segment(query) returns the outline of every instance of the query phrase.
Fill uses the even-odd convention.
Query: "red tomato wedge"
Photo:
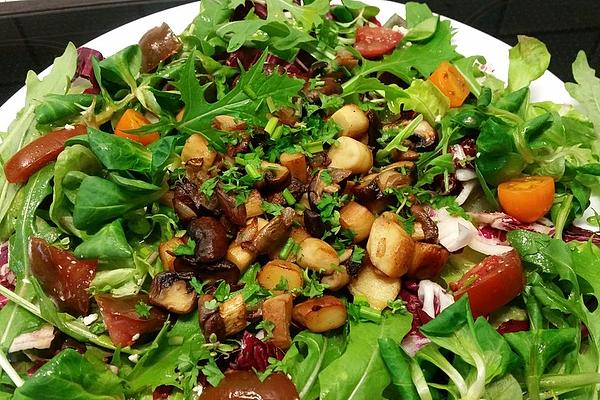
[[[56,301],[60,310],[78,316],[88,314],[89,296],[88,292],[90,284],[96,274],[97,260],[79,260],[71,252],[49,245],[45,240],[35,237],[30,238],[29,255],[32,274],[39,280],[44,291]]]
[[[144,134],[127,133],[126,131],[140,128],[151,123],[150,121],[139,112],[133,109],[127,109],[118,122],[114,130],[115,135],[139,142],[144,145],[148,145],[160,139],[160,134],[156,132],[142,133]]]
[[[147,316],[141,316],[136,311],[136,305],[141,302],[149,305],[149,299],[147,295],[140,294],[121,297],[114,297],[110,295],[104,294],[95,297],[97,303],[111,339],[116,346],[124,347],[132,345],[141,335],[157,331],[161,329],[167,318],[167,313],[158,307],[151,307]]]
[[[363,57],[370,59],[380,57],[393,51],[403,38],[401,33],[391,29],[383,27],[376,27],[364,26],[357,29],[354,47]]]
[[[505,212],[520,221],[528,223],[534,222],[545,215],[551,208],[554,200],[555,190],[554,178],[547,176],[529,176],[511,180],[501,183],[498,187],[498,196],[500,204]]]
[[[525,278],[521,261],[514,250],[505,254],[489,256],[470,270],[458,281],[451,284],[455,299],[462,297],[465,293],[469,295],[469,300],[472,313],[475,318],[488,315],[510,302],[522,292],[525,284]]]
[[[31,175],[52,161],[54,161],[64,149],[66,140],[75,136],[82,135],[87,132],[87,127],[83,125],[76,125],[71,129],[62,129],[51,132],[33,141],[25,146],[11,157],[4,166],[5,175],[8,181],[12,183],[25,183]]]

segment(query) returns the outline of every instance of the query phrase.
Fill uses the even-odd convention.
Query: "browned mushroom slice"
[[[372,148],[376,148],[378,144],[377,139],[381,137],[381,129],[382,125],[378,115],[374,110],[369,110],[366,114],[369,121],[368,138],[368,145]]]
[[[422,241],[429,243],[438,243],[438,230],[437,226],[429,216],[426,210],[422,206],[414,204],[416,205],[411,206],[410,210],[418,223],[419,221],[423,233],[423,237]]]
[[[387,166],[379,173],[375,179],[380,191],[383,193],[390,189],[411,185],[416,181],[416,167],[414,163],[409,161],[399,161],[401,162],[396,162]]]
[[[268,189],[272,191],[281,189],[285,187],[289,183],[291,176],[290,172],[288,168],[280,164],[267,162],[268,161],[261,161],[261,167],[264,172],[264,179]]]
[[[161,272],[154,277],[151,284],[149,292],[149,302],[154,305],[159,306],[171,312],[178,314],[186,314],[194,310],[197,304],[197,295],[195,290],[189,283],[194,274],[185,273],[167,272]]]
[[[319,213],[316,212],[309,209],[305,209],[303,213],[303,218],[304,226],[307,232],[313,237],[317,238],[321,238],[325,233],[326,227],[321,218]]]
[[[198,309],[199,325],[204,336],[208,339],[213,334],[215,334],[218,340],[223,340],[226,336],[226,329],[223,317],[220,315],[218,306],[212,295],[201,295],[198,301]]]
[[[188,228],[189,237],[194,240],[196,244],[195,253],[195,259],[202,263],[213,263],[220,260],[225,257],[229,244],[225,230],[222,224],[216,218],[210,217],[200,217],[192,220]]]
[[[358,185],[356,185],[352,188],[352,192],[358,201],[363,204],[366,204],[381,198],[384,196],[382,192],[377,184],[376,178],[378,174],[371,174],[364,177]]]
[[[242,295],[239,294],[227,300],[219,306],[219,312],[224,322],[226,336],[231,336],[241,331],[246,327],[247,323],[246,324],[247,309]]]
[[[281,214],[270,221],[261,229],[260,229],[251,243],[254,250],[257,255],[264,254],[279,246],[288,238],[295,213],[293,209],[286,207]]]
[[[426,121],[422,121],[415,129],[409,140],[414,143],[415,149],[422,152],[426,151],[430,151],[434,149],[437,144],[438,140],[438,135],[435,129]]]
[[[436,244],[417,242],[415,246],[411,264],[410,264],[407,272],[407,276],[421,280],[426,279],[434,279],[438,277],[446,263],[450,254],[445,248],[440,245]]]
[[[352,171],[335,168],[330,168],[326,169],[322,169],[314,176],[309,185],[308,193],[308,197],[311,207],[315,208],[320,201],[324,193],[327,193],[331,194],[340,191],[342,182],[346,180],[352,173]]]
[[[213,264],[207,265],[203,265],[197,273],[197,276],[204,282],[213,282],[223,280],[230,284],[235,284],[239,281],[240,273],[240,269],[233,262],[226,260],[222,260]]]
[[[141,68],[143,72],[149,72],[153,70],[163,61],[174,55],[181,49],[182,45],[176,34],[175,34],[165,22],[162,25],[151,29],[143,35],[139,42],[139,45],[141,49],[142,59]]]
[[[227,193],[219,187],[215,190],[216,197],[225,215],[230,221],[239,226],[245,225],[247,217],[245,205],[244,204],[236,205],[236,201],[234,197]]]

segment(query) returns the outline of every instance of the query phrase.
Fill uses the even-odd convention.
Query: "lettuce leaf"
[[[565,86],[570,95],[578,101],[585,114],[592,122],[596,130],[600,133],[600,78],[596,77],[596,71],[590,67],[585,53],[580,51],[572,66],[573,75],[576,83],[566,83]]]
[[[508,92],[512,92],[527,86],[533,81],[542,76],[549,66],[550,60],[550,55],[544,43],[534,38],[522,35],[518,35],[518,44],[509,50]]]

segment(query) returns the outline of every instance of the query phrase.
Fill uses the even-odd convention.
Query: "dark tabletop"
[[[61,0],[44,1],[29,0],[18,2],[0,3],[0,105],[22,86],[27,70],[41,71],[51,63],[54,57],[62,53],[68,41],[73,41],[78,46],[125,23],[155,12],[189,2],[190,0]],[[564,80],[572,80],[570,65],[579,49],[585,50],[593,67],[600,70],[600,0],[428,0],[427,2],[433,11],[465,23],[490,34],[512,45],[516,43],[516,34],[525,34],[539,38],[546,43],[552,55],[550,70]]]

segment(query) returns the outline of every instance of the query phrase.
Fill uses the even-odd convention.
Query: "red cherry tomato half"
[[[8,181],[12,183],[25,183],[31,175],[49,163],[57,158],[60,153],[64,150],[66,140],[72,137],[85,134],[87,131],[87,127],[80,125],[76,125],[71,129],[62,129],[51,132],[39,138],[28,144],[12,156],[4,166],[5,175]]]
[[[403,38],[401,33],[391,29],[383,27],[376,27],[364,26],[357,29],[354,47],[363,57],[371,59],[380,57],[393,51]]]
[[[147,305],[150,304],[147,295],[133,295],[121,297],[114,297],[110,295],[104,294],[95,297],[97,303],[111,339],[116,346],[124,347],[132,345],[141,335],[157,331],[161,329],[167,318],[167,313],[161,309],[155,306],[151,307],[147,315],[139,315],[136,310],[136,305],[141,302]]]
[[[44,291],[56,301],[60,310],[78,316],[88,314],[89,298],[88,291],[91,282],[96,275],[97,260],[79,260],[72,253],[50,245],[45,240],[35,237],[30,238],[29,254],[31,271],[39,281]]]
[[[521,293],[525,284],[522,262],[514,250],[505,254],[489,256],[482,261],[465,274],[460,280],[451,284],[451,288],[454,292],[454,298],[459,300],[466,292],[469,296],[469,300],[472,313],[475,318],[487,315],[497,310],[511,301]]]

